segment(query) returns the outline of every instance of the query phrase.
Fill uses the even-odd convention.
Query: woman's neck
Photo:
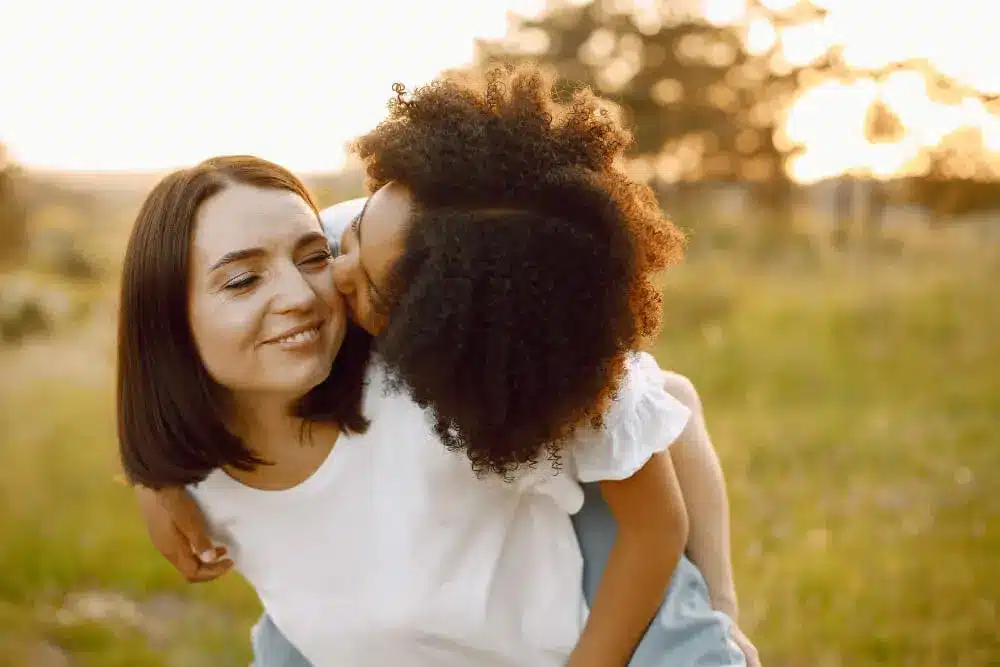
[[[332,425],[307,422],[293,415],[294,401],[282,397],[254,395],[238,397],[234,408],[230,427],[254,454],[269,464],[259,466],[253,471],[226,470],[233,477],[243,483],[256,488],[274,490],[291,488],[308,478],[326,459],[340,430]]]
[[[285,397],[263,394],[236,396],[230,420],[230,429],[245,442],[248,447],[258,456],[269,461],[279,460],[281,451],[286,448],[290,441],[298,440],[302,434],[303,420],[293,416],[294,401]]]

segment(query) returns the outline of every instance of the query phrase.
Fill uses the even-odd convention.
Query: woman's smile
[[[264,345],[275,345],[287,350],[310,350],[316,347],[316,343],[321,340],[321,331],[326,321],[314,321],[289,329],[282,333],[265,341]]]

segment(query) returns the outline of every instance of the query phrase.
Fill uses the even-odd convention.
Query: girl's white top
[[[609,411],[604,429],[580,434],[567,448],[560,473],[544,462],[508,484],[497,478],[476,478],[465,455],[448,451],[434,435],[428,415],[405,395],[383,391],[384,371],[375,363],[369,372],[363,411],[372,422],[367,434],[340,437],[325,462],[305,482],[285,491],[261,491],[239,484],[220,469],[191,489],[213,528],[215,538],[228,546],[237,568],[254,587],[274,623],[315,667],[562,667],[579,637],[588,611],[581,591],[582,559],[569,516],[582,507],[581,482],[627,478],[678,437],[690,416],[687,408],[664,391],[661,372],[652,356],[633,354],[619,394]]]

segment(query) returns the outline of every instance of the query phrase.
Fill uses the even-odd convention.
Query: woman
[[[433,192],[435,188],[433,178],[440,179],[440,175],[448,173],[457,174],[462,172],[453,170],[449,172],[447,165],[435,165],[436,171],[437,176],[432,177],[430,188],[425,181],[423,189],[420,188],[419,178],[427,175],[427,170],[407,173],[406,168],[399,168],[399,164],[405,164],[405,160],[396,163],[396,170],[400,177],[397,181],[401,187],[388,187],[380,189],[378,194],[373,198],[369,207],[369,215],[363,216],[359,222],[370,219],[383,221],[382,227],[365,222],[365,243],[361,244],[361,225],[357,224],[346,237],[344,245],[347,250],[343,261],[338,260],[340,266],[349,269],[345,271],[341,270],[338,282],[347,294],[349,300],[353,302],[359,314],[359,319],[363,322],[367,321],[371,328],[376,328],[382,325],[378,317],[384,317],[385,313],[377,313],[377,308],[370,309],[372,317],[365,317],[365,310],[366,304],[373,304],[377,306],[378,302],[373,298],[379,293],[378,284],[379,279],[388,276],[380,271],[380,267],[384,268],[392,263],[392,252],[383,253],[386,261],[380,264],[377,253],[377,249],[390,250],[394,239],[399,240],[399,235],[388,232],[380,233],[379,229],[392,230],[391,220],[404,221],[416,216],[412,213],[416,207],[413,201],[407,202],[406,198],[410,196],[410,191],[415,191],[420,195],[419,207],[426,210],[428,206],[429,200],[433,199]],[[537,428],[541,424],[542,428],[534,430],[534,434],[542,434],[540,439],[547,439],[554,431],[545,429],[560,419],[565,421],[567,414],[563,406],[555,405],[553,409],[548,416],[551,420],[549,424],[545,424],[536,419],[533,423],[529,418],[521,421]],[[381,162],[376,165],[376,170],[385,169],[388,165],[391,169],[393,159],[401,160],[400,155],[393,155],[390,149],[382,153]],[[488,450],[486,458],[480,458],[479,463],[484,464],[493,470],[506,471],[503,467],[505,461],[496,459],[490,459]],[[460,183],[455,183],[456,177],[448,187],[453,196],[463,191]],[[482,184],[467,184],[465,192],[475,192],[478,186],[480,190],[477,196],[481,196]],[[517,441],[526,442],[525,435],[532,436],[532,431],[523,429],[518,435]],[[352,284],[351,279],[352,275],[356,277],[360,276],[364,278],[364,282],[356,281],[352,285],[360,289],[351,290]],[[420,312],[419,308],[415,308],[411,302],[409,312],[411,316]],[[414,376],[412,372],[407,371],[401,375],[405,381]],[[429,229],[429,225],[419,225],[413,224],[410,228]],[[596,405],[600,403],[600,395],[594,395],[592,403]],[[450,154],[448,150],[437,152],[438,157]],[[442,413],[438,411],[438,426],[442,426],[440,418]],[[365,257],[361,258],[361,250],[367,248]],[[536,409],[541,407],[537,401],[531,406]],[[449,430],[438,428],[447,437]],[[470,458],[476,463],[475,453],[471,452]],[[422,149],[434,143],[425,141]],[[397,229],[405,229],[406,225],[399,223]],[[395,202],[396,210],[395,219],[393,215],[393,202]],[[462,446],[461,442],[452,442],[453,445]],[[353,254],[355,260],[347,261]],[[390,289],[389,294],[399,291]],[[558,271],[560,267],[554,266],[554,270]],[[428,154],[425,150],[422,158]],[[397,335],[397,347],[400,342]],[[433,398],[428,403],[434,404]],[[405,241],[402,245],[405,249],[406,245]],[[375,136],[376,143],[379,138]],[[598,383],[590,386],[598,386]],[[416,172],[417,178],[413,177]],[[403,340],[404,346],[407,341]],[[563,413],[559,414],[561,408]],[[556,264],[558,260],[552,262]],[[552,407],[548,405],[543,407]]]
[[[208,516],[217,538],[231,546],[234,561],[258,593],[269,615],[316,667],[410,664],[414,667],[625,664],[647,622],[628,601],[659,601],[687,534],[683,506],[669,459],[662,453],[685,425],[688,412],[661,389],[640,359],[630,360],[619,400],[610,406],[610,431],[583,430],[573,439],[572,466],[579,474],[633,464],[633,453],[647,451],[627,487],[602,485],[624,529],[616,540],[631,554],[629,579],[613,576],[619,614],[599,599],[588,616],[580,585],[582,563],[569,518],[583,500],[573,477],[545,465],[507,478],[477,478],[466,459],[441,446],[426,412],[403,393],[383,391],[384,363],[370,364],[362,393],[333,384],[329,369],[348,329],[344,308],[331,284],[331,255],[314,207],[295,178],[275,165],[250,158],[218,158],[171,175],[155,187],[139,214],[125,260],[120,337],[120,439],[128,478],[151,487],[186,483]],[[318,412],[317,401],[338,411]],[[628,497],[643,490],[643,503]]]

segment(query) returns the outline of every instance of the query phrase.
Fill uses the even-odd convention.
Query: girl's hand
[[[154,546],[189,582],[206,582],[220,577],[232,567],[232,561],[224,558],[226,551],[224,547],[215,547],[209,537],[206,524],[200,509],[184,488],[169,488],[158,491],[137,486],[136,495],[149,535]]]

